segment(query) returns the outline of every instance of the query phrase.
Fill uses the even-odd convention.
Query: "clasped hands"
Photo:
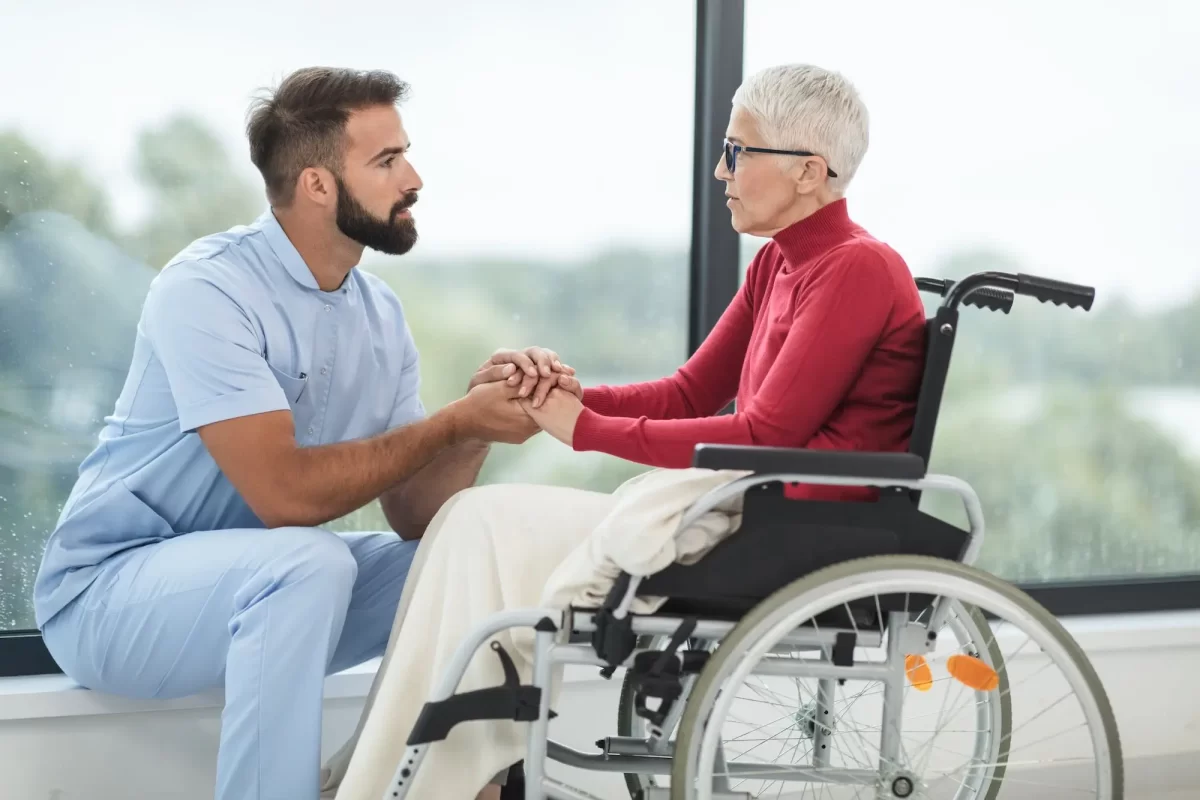
[[[573,368],[562,363],[556,352],[540,347],[529,347],[522,350],[498,349],[475,373],[468,386],[468,398],[483,417],[477,421],[495,442],[520,443],[542,430],[570,447],[573,443],[575,425],[583,409],[583,391]]]

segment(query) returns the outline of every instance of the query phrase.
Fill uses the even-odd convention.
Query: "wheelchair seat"
[[[807,574],[837,563],[877,555],[924,555],[959,561],[967,539],[967,532],[918,510],[908,492],[886,492],[876,501],[858,502],[794,500],[784,497],[781,483],[754,486],[745,496],[742,526],[693,565],[673,564],[640,582],[638,593],[645,596],[665,596],[671,599],[657,613],[738,620],[773,593]],[[911,598],[912,606],[920,605],[920,598]]]

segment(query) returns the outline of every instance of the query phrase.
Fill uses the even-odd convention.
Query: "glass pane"
[[[760,0],[747,4],[746,72],[799,59],[841,71],[858,86],[872,115],[871,148],[848,194],[852,216],[903,254],[915,275],[956,278],[980,270],[1022,271],[1096,286],[1097,302],[1090,314],[1020,298],[1011,316],[964,309],[931,468],[967,479],[981,495],[988,524],[981,566],[1011,579],[1025,581],[1200,572],[1200,321],[1200,266],[1194,234],[1195,187],[1200,183],[1195,75],[1200,74],[1200,7],[1187,2],[1041,3],[1031,0],[986,4],[873,2],[849,5]],[[960,520],[948,505],[930,502],[929,509]],[[762,241],[746,241],[744,261]],[[812,31],[797,44],[796,31]]]
[[[261,180],[249,162],[242,126],[252,94],[300,65],[323,64],[390,69],[412,85],[412,97],[401,109],[425,186],[418,209],[421,242],[409,256],[393,259],[369,253],[362,266],[384,277],[399,293],[422,354],[423,400],[430,411],[461,395],[472,373],[497,347],[539,344],[556,349],[588,385],[665,376],[685,359],[694,77],[694,2],[558,4],[469,2],[449,14],[432,4],[358,3],[353,14],[329,3],[264,1],[248,5],[225,0],[145,16],[129,1],[94,7],[52,0],[7,11],[0,69],[9,76],[0,110],[0,630],[32,627],[30,593],[45,538],[125,379],[140,308],[149,281],[164,261],[196,237],[250,221],[264,208]],[[641,468],[603,456],[576,454],[543,434],[521,447],[497,447],[486,466],[483,481],[533,481],[609,490]],[[376,505],[335,523],[338,528],[387,529]]]

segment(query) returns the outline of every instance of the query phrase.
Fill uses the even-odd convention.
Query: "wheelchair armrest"
[[[844,478],[918,480],[926,476],[924,460],[915,454],[905,453],[816,450],[794,448],[700,444],[694,450],[693,467],[713,469],[745,470],[757,473],[785,473]]]

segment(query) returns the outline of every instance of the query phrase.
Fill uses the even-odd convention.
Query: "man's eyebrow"
[[[411,144],[400,147],[388,147],[383,149],[368,161],[368,164],[378,161],[390,155],[401,154],[405,153],[411,145]]]

